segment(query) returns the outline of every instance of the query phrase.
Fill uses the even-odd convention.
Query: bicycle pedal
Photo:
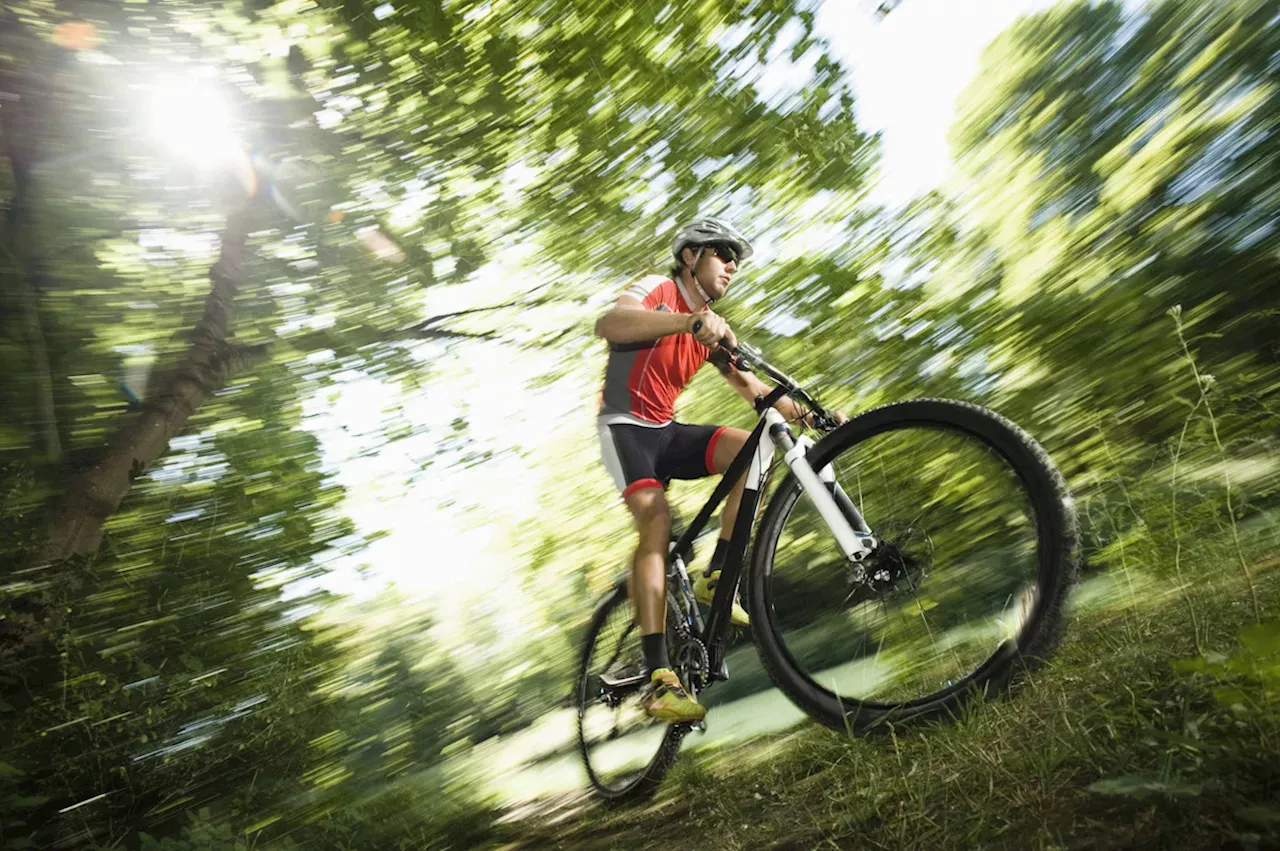
[[[698,721],[691,724],[691,731],[695,731],[701,733],[706,733],[707,729],[706,721]]]

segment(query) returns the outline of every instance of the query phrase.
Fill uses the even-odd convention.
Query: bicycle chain
[[[709,680],[709,654],[704,643],[692,634],[686,618],[677,603],[675,607],[679,616],[676,620],[674,627],[679,644],[675,654],[678,660],[677,666],[686,665],[689,652],[695,655],[691,661],[696,665],[696,669],[690,669],[691,678],[696,674],[697,682],[692,684],[699,690],[703,689]],[[687,606],[697,606],[696,602],[682,587],[680,592]],[[683,584],[678,571],[672,570],[668,577],[668,582]]]

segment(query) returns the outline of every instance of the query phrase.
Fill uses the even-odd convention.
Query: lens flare
[[[166,148],[200,165],[218,166],[234,163],[241,148],[232,131],[233,114],[225,98],[212,82],[188,76],[176,76],[158,82],[152,89],[149,106],[149,129],[154,138]]]
[[[54,29],[52,39],[55,45],[68,50],[79,51],[93,50],[99,46],[101,39],[99,32],[96,26],[90,22],[77,20],[60,22]]]

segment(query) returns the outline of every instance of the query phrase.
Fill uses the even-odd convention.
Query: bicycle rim
[[[938,418],[884,416],[879,423],[825,454],[840,484],[867,521],[878,540],[876,552],[861,565],[849,565],[811,503],[791,478],[779,491],[762,528],[761,546],[768,552],[761,579],[769,605],[763,607],[771,672],[791,697],[830,726],[855,726],[884,717],[903,717],[956,706],[965,691],[1004,678],[1044,624],[1046,608],[1056,610],[1062,596],[1056,573],[1061,554],[1060,501],[1052,483],[1056,474],[1039,467],[1044,452],[1008,422],[973,406],[936,402],[914,406],[919,411],[932,404]],[[973,429],[962,422],[967,415],[984,427]]]
[[[635,626],[624,588],[619,588],[603,602],[595,615],[584,652],[577,689],[578,729],[580,752],[591,783],[598,796],[607,801],[620,801],[646,797],[654,791],[677,753],[683,733],[681,728],[653,722],[640,708],[635,687],[613,688],[609,683],[632,680],[644,673],[644,666],[639,629]]]

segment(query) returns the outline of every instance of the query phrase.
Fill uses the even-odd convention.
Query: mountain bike
[[[892,724],[955,716],[970,699],[998,694],[1051,652],[1060,637],[1064,602],[1079,568],[1077,521],[1065,482],[1045,451],[1013,422],[976,404],[940,399],[918,399],[875,408],[840,424],[807,390],[742,341],[727,352],[736,369],[767,375],[777,386],[757,401],[758,423],[706,503],[683,532],[673,535],[667,566],[667,640],[672,664],[689,693],[696,696],[729,676],[726,661],[732,601],[748,566],[744,595],[759,656],[770,678],[787,697],[818,722],[848,734],[861,734]],[[646,681],[638,627],[633,621],[625,574],[597,606],[589,624],[575,691],[579,749],[595,794],[608,803],[651,797],[674,761],[686,735],[698,725],[653,723],[643,713],[635,696]],[[688,572],[694,544],[714,512],[743,474],[746,484],[719,583],[705,616],[693,597]],[[801,406],[820,439],[795,433],[774,406],[785,394]],[[778,460],[787,468],[757,524],[756,517]]]

